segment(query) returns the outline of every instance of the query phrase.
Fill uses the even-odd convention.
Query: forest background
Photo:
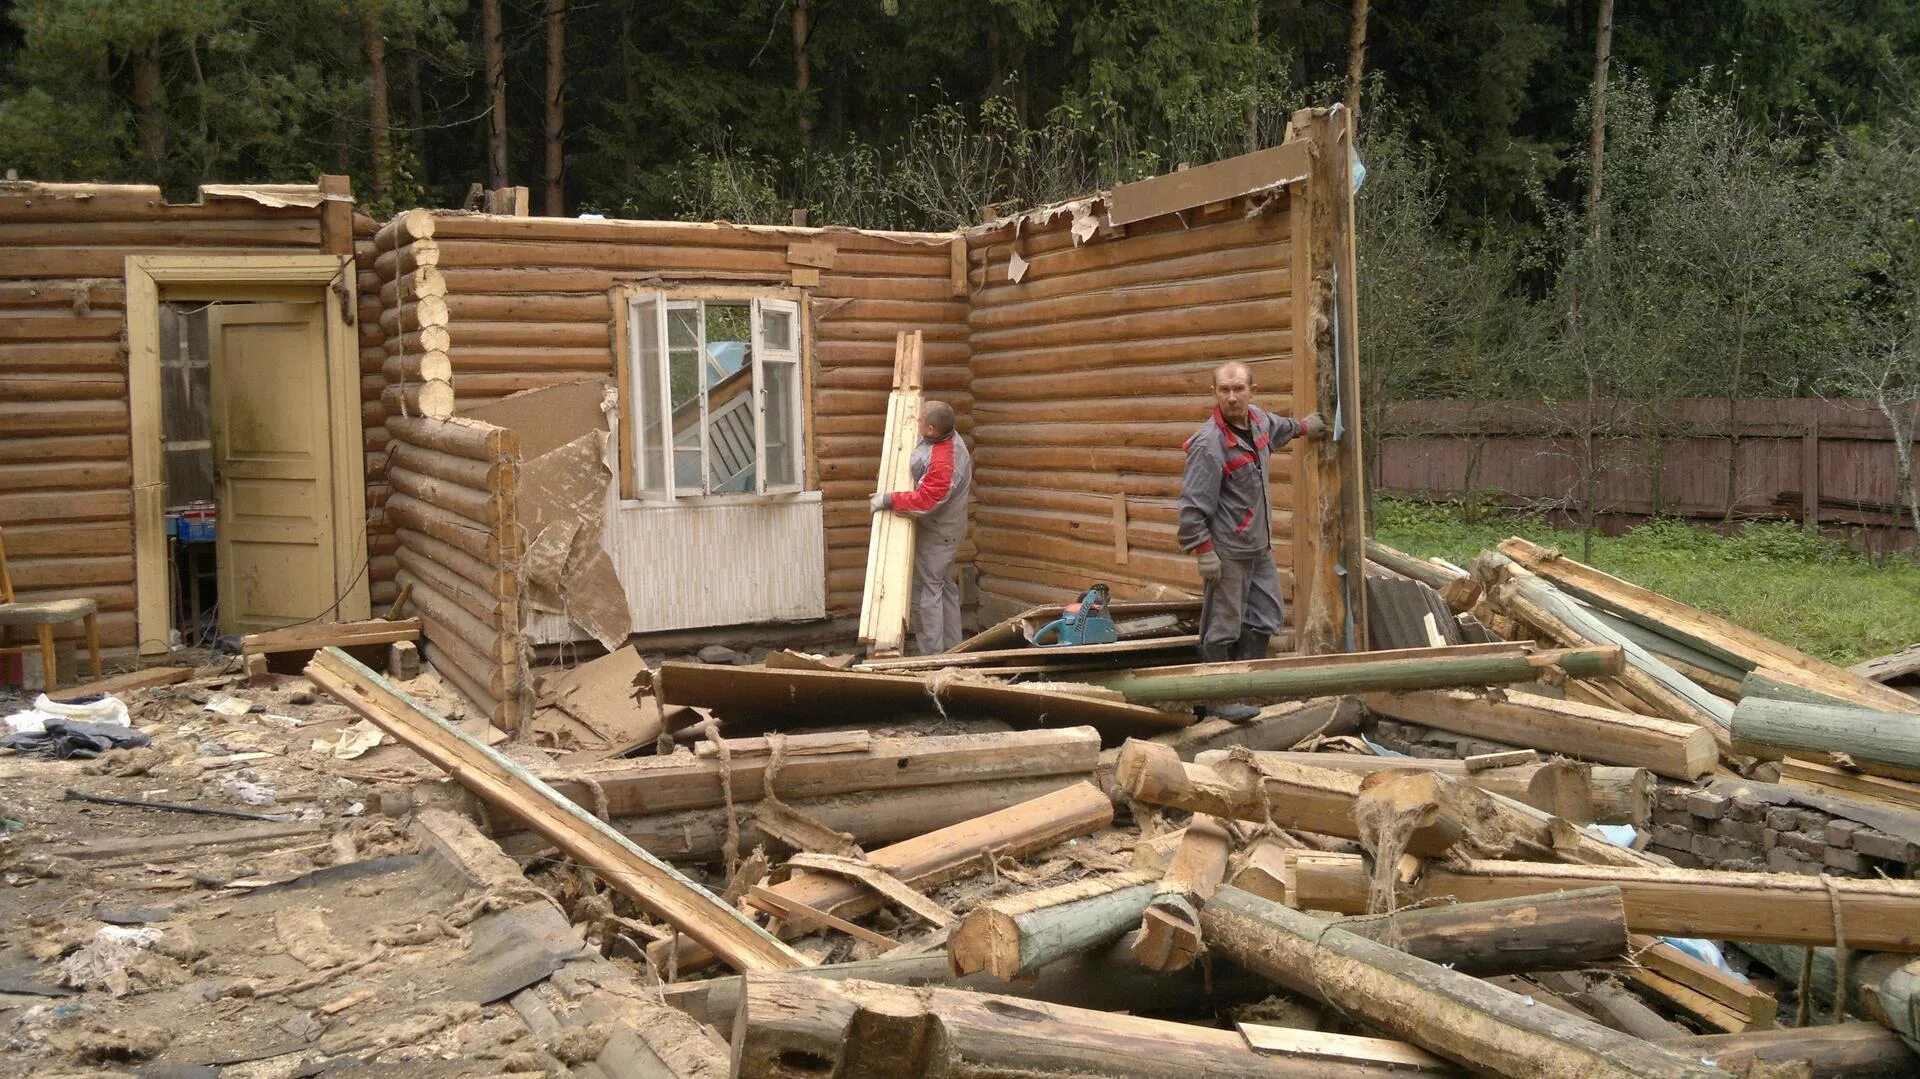
[[[1592,532],[1599,475],[1647,465],[1676,434],[1666,404],[1687,398],[1811,397],[1862,398],[1889,423],[1902,502],[1920,523],[1911,445],[1920,396],[1920,0],[1181,0],[3,0],[0,4],[0,168],[24,179],[156,182],[178,199],[200,182],[297,181],[344,171],[376,217],[408,205],[460,206],[472,184],[531,186],[535,213],[785,222],[801,207],[812,223],[942,230],[1121,182],[1278,143],[1292,109],[1342,101],[1359,116],[1361,309],[1366,411],[1376,433],[1396,401],[1446,397],[1550,414],[1580,476],[1564,504]]]

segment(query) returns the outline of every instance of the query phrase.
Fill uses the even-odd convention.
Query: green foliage
[[[1669,520],[1649,522],[1620,536],[1596,538],[1591,563],[1601,569],[1833,662],[1847,664],[1902,648],[1920,638],[1920,565],[1905,559],[1875,567],[1840,543],[1783,523],[1749,523],[1730,535]],[[1383,543],[1422,557],[1438,555],[1460,564],[1512,535],[1576,553],[1581,535],[1557,528],[1539,518],[1505,518],[1473,523],[1458,506],[1382,499],[1376,519],[1378,537]]]

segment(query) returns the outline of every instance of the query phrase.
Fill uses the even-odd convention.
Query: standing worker
[[[1200,620],[1200,655],[1206,662],[1266,657],[1270,638],[1283,627],[1283,606],[1271,550],[1269,484],[1269,455],[1298,435],[1310,440],[1321,438],[1325,426],[1318,413],[1296,420],[1272,414],[1252,405],[1253,381],[1248,365],[1237,361],[1221,364],[1213,373],[1214,414],[1185,442],[1186,462],[1178,508],[1177,540],[1183,551],[1196,557],[1204,588]],[[1210,708],[1212,715],[1243,721],[1258,713],[1243,704]]]
[[[919,441],[911,456],[911,475],[916,485],[911,491],[875,493],[870,499],[870,512],[895,511],[916,519],[912,607],[912,627],[919,654],[941,654],[962,641],[960,589],[951,573],[954,556],[966,530],[972,467],[969,450],[955,431],[955,411],[943,401],[926,401],[922,411]]]

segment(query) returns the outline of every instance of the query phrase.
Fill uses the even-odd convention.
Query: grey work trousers
[[[1201,609],[1201,634],[1203,646],[1229,646],[1248,629],[1272,636],[1280,633],[1284,615],[1276,568],[1270,551],[1242,554],[1216,550],[1222,563],[1219,580],[1205,586]]]
[[[916,537],[912,591],[912,628],[918,655],[945,653],[962,641],[960,588],[951,571],[959,542],[958,538],[931,537],[924,534]]]

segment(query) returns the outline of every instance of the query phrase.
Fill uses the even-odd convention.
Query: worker
[[[1269,461],[1271,453],[1298,436],[1311,440],[1322,437],[1325,425],[1317,413],[1296,421],[1253,406],[1254,382],[1248,365],[1235,361],[1222,364],[1213,371],[1212,384],[1215,406],[1211,418],[1185,442],[1186,464],[1178,506],[1177,541],[1183,551],[1195,557],[1203,586],[1199,648],[1202,661],[1265,658],[1270,639],[1283,625],[1283,607],[1270,538]],[[1242,704],[1209,708],[1209,714],[1242,721],[1252,718],[1258,711]]]
[[[972,475],[971,456],[964,442],[956,433],[953,407],[941,401],[927,401],[923,407],[918,442],[911,456],[911,475],[916,485],[911,491],[875,493],[870,499],[870,510],[899,512],[916,520],[911,625],[919,654],[937,654],[950,650],[962,640],[959,584],[951,575],[955,554],[967,528],[967,507]]]

